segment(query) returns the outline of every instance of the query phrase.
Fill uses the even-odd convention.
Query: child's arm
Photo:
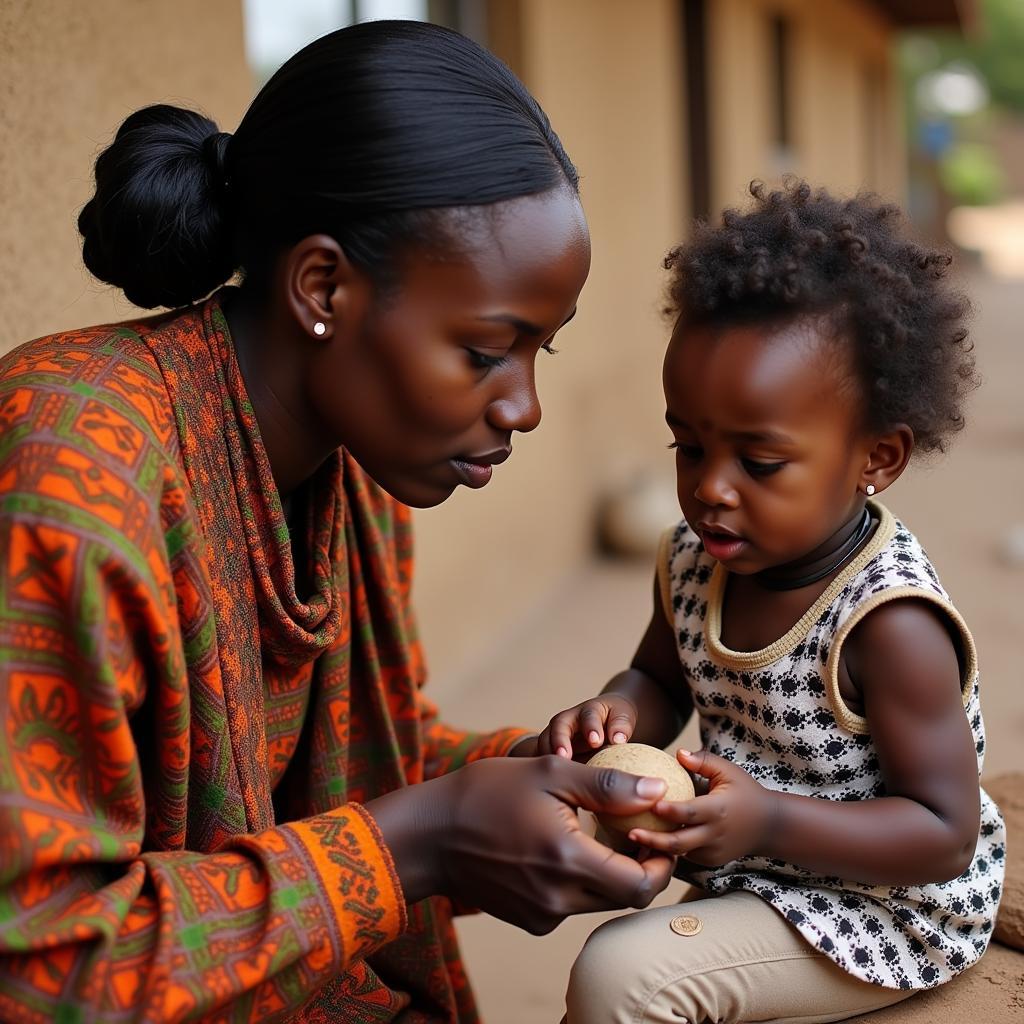
[[[819,873],[877,885],[925,884],[955,878],[969,865],[978,839],[980,800],[974,743],[962,702],[960,664],[944,623],[932,606],[923,601],[901,600],[888,603],[869,614],[851,633],[844,650],[848,671],[861,693],[885,785],[884,797],[846,803],[768,791],[733,763],[708,753],[679,754],[683,766],[710,779],[709,793],[686,803],[660,803],[654,812],[686,827],[664,835],[637,829],[630,835],[636,842],[707,865],[718,865],[748,854],[778,858]]]
[[[592,752],[606,743],[633,741],[663,747],[672,742],[688,720],[693,709],[691,695],[680,665],[673,634],[662,607],[658,582],[655,578],[653,614],[629,668],[615,675],[597,696],[554,716],[536,741],[535,754],[558,753],[565,757]],[[525,744],[520,744],[515,753],[522,753]]]

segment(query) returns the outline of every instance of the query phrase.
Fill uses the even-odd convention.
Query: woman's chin
[[[435,480],[428,480],[411,474],[407,475],[388,473],[377,474],[370,472],[371,478],[396,501],[413,508],[427,509],[441,504],[450,497],[459,484],[453,483],[440,483]]]

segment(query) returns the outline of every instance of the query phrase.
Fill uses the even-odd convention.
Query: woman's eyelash
[[[472,363],[477,369],[490,369],[502,366],[507,360],[507,355],[493,356],[480,352],[474,349],[467,349]],[[541,346],[544,351],[550,355],[554,355],[558,354],[559,350],[549,343]]]
[[[476,368],[481,369],[489,369],[502,366],[505,362],[507,357],[505,355],[495,356],[491,356],[472,349],[467,349],[471,361]]]

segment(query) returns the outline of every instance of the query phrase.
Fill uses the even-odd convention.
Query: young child
[[[704,897],[683,907],[664,907],[616,919],[595,931],[574,966],[567,999],[569,1024],[653,1021],[833,1021],[871,1010],[947,981],[976,961],[987,946],[1001,890],[1005,837],[1001,815],[978,784],[984,746],[974,642],[916,538],[878,500],[916,453],[938,452],[962,425],[961,401],[976,382],[964,322],[969,304],[943,280],[949,257],[921,247],[901,234],[899,211],[862,195],[846,202],[794,181],[778,192],[752,184],[753,209],[729,212],[668,255],[674,328],[664,363],[664,386],[683,520],[666,534],[658,560],[654,614],[629,669],[616,675],[600,695],[555,716],[536,742],[536,753],[584,757],[607,741],[669,745],[695,709],[704,750],[677,754],[684,767],[707,783],[704,796],[655,807],[675,830],[630,832],[634,844],[679,856],[680,871]]]

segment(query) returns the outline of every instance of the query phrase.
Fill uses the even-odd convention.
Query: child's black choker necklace
[[[757,574],[756,578],[764,588],[774,591],[784,591],[797,589],[807,586],[824,578],[837,570],[853,557],[872,530],[872,519],[869,509],[865,507],[860,521],[857,527],[835,553],[834,557],[826,564],[802,576],[797,577],[780,575],[772,576],[771,569]]]

